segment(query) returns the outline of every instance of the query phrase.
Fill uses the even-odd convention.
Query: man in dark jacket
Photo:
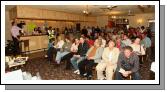
[[[78,67],[78,63],[86,59],[86,54],[89,48],[89,46],[87,42],[86,42],[84,37],[81,37],[80,40],[80,44],[79,44],[77,53],[74,55],[73,56],[71,59],[71,62],[75,70],[74,73],[80,74]]]
[[[125,46],[123,52],[121,52],[118,58],[118,63],[117,68],[115,74],[116,72],[116,80],[122,80],[130,75],[132,76],[132,80],[140,80],[140,75],[138,71],[139,71],[139,58],[136,54],[132,52],[133,50],[130,46],[126,46],[126,48]]]
[[[84,26],[82,30],[82,34],[86,37],[88,33],[88,32],[85,26]]]
[[[98,27],[94,30],[98,33],[101,33],[101,31],[99,27],[97,26]]]

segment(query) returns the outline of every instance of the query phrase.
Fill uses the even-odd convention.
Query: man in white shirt
[[[22,29],[18,27],[16,23],[17,22],[12,22],[12,24],[11,33],[14,44],[14,53],[13,51],[14,56],[15,56],[20,53],[19,44],[19,39],[20,33],[18,32]]]

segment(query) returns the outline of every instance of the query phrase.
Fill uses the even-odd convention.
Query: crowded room
[[[5,8],[5,79],[8,80],[155,80],[155,73],[152,67],[155,61],[155,5],[6,5]]]

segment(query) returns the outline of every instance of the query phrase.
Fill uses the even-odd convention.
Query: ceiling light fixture
[[[83,13],[87,15],[91,14],[90,13],[88,10],[88,4],[86,7],[86,10],[83,10]]]

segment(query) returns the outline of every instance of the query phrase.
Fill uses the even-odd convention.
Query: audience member
[[[81,77],[82,77],[86,76],[89,81],[92,77],[92,70],[93,66],[95,63],[96,62],[97,63],[101,61],[102,53],[103,53],[103,49],[100,45],[100,43],[98,39],[96,39],[94,44],[95,45],[91,47],[88,51],[86,55],[86,60],[81,61],[78,65],[80,72]]]
[[[96,66],[97,74],[97,79],[100,80],[105,80],[103,79],[112,80],[113,78],[113,77],[117,64],[119,53],[119,49],[115,47],[115,42],[112,40],[110,40],[108,44],[109,44],[109,46],[105,48],[104,49],[102,56],[102,61]],[[104,77],[103,72],[104,71],[105,71],[106,77],[106,78]]]
[[[140,80],[141,78],[140,79],[139,68],[139,58],[135,52],[134,54],[132,47],[128,46],[124,47],[123,53],[122,51],[120,54],[119,53],[117,68],[115,74],[116,75],[115,78],[117,80],[123,80],[125,77],[125,79],[129,76],[133,77],[132,78],[132,80]]]
[[[86,42],[84,37],[80,37],[80,44],[79,44],[77,53],[74,55],[73,56],[71,59],[71,62],[75,70],[74,73],[80,74],[80,72],[78,68],[78,63],[86,59],[86,54],[89,48],[89,46],[87,42]]]
[[[65,41],[65,42],[60,50],[60,51],[57,52],[56,59],[57,64],[60,64],[60,62],[63,56],[68,55],[66,54],[70,53],[70,49],[72,44],[68,36],[67,38],[66,36]]]

